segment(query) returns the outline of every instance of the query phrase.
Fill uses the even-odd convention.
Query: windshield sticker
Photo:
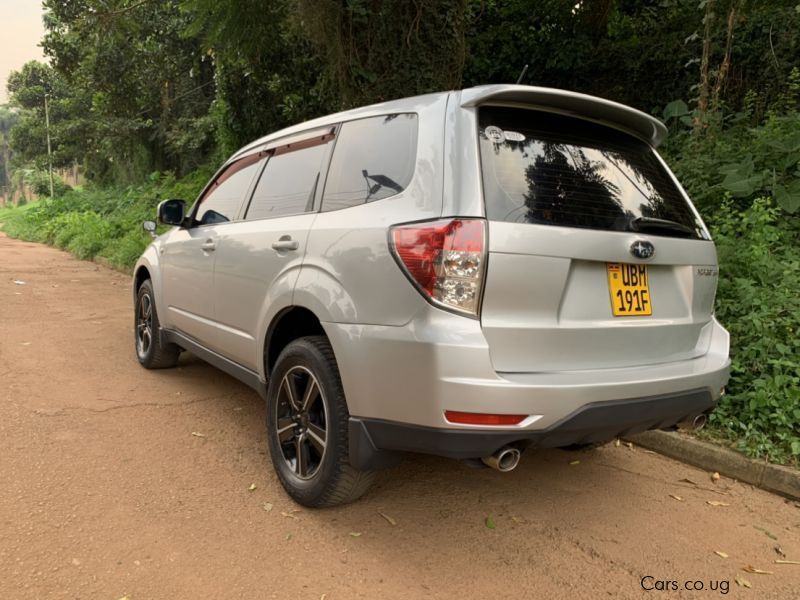
[[[487,126],[484,131],[487,138],[494,143],[502,143],[506,140],[503,132],[499,127],[493,126]]]
[[[517,142],[521,142],[525,140],[525,135],[514,131],[504,131],[503,133],[506,140],[511,141]]]

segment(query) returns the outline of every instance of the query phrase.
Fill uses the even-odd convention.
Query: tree
[[[460,87],[465,57],[466,0],[414,0],[401,2],[390,0],[295,0],[295,15],[298,25],[315,46],[323,66],[323,84],[331,95],[333,108],[340,109],[413,95]]]
[[[184,0],[182,8],[190,23],[182,35],[199,39],[205,55],[210,58],[215,74],[216,94],[212,108],[219,147],[226,156],[246,143],[280,128],[330,112],[328,98],[324,97],[320,79],[322,57],[318,55],[293,16],[293,0],[240,0],[236,2],[220,2],[216,0]]]
[[[88,113],[82,111],[80,99],[73,96],[69,87],[64,80],[51,66],[32,60],[17,71],[10,74],[8,80],[8,88],[11,104],[19,109],[18,121],[10,133],[10,144],[21,163],[28,163],[37,168],[44,169],[48,166],[47,137],[44,102],[47,95],[50,115],[50,132],[53,154],[53,165],[57,168],[68,167],[83,160],[86,150],[84,141],[92,123],[87,119]]]
[[[182,175],[225,156],[251,140],[291,124],[342,109],[416,94],[490,83],[514,83],[525,64],[530,65],[523,83],[570,89],[617,100],[655,114],[678,99],[686,109],[680,116],[689,121],[694,108],[705,123],[707,112],[720,120],[746,104],[755,123],[771,108],[781,111],[795,102],[787,96],[789,73],[800,64],[800,15],[795,0],[695,0],[315,0],[44,0],[46,33],[42,44],[51,64],[22,68],[14,84],[13,100],[20,108],[21,122],[10,141],[19,158],[41,164],[44,147],[43,93],[48,91],[53,116],[54,160],[59,166],[81,161],[89,178],[101,183],[137,182],[154,170]]]
[[[188,172],[206,161],[213,150],[213,122],[208,113],[214,94],[214,74],[210,59],[203,53],[196,38],[182,35],[191,21],[191,16],[182,11],[176,2],[165,0],[126,2],[119,0],[44,0],[46,32],[42,47],[55,69],[65,80],[92,122],[92,130],[87,139],[87,169],[94,179],[110,181],[136,181],[152,170],[173,170],[179,174]]]
[[[16,125],[19,120],[18,113],[10,109],[6,106],[0,106],[0,201],[4,202],[11,192],[11,162],[10,131]]]

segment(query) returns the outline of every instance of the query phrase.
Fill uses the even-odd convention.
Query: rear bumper
[[[653,429],[668,429],[699,414],[712,411],[716,404],[708,390],[701,389],[681,393],[644,398],[590,403],[583,406],[550,427],[536,430],[515,429],[511,431],[431,428],[372,419],[351,418],[349,427],[351,460],[358,468],[377,468],[391,463],[395,452],[425,453],[456,459],[479,458],[489,456],[504,446],[511,445],[522,449],[530,447],[548,448],[607,441],[622,436]]]
[[[542,446],[555,446],[609,439],[619,434],[671,426],[685,417],[712,409],[729,377],[729,334],[713,319],[709,325],[709,346],[705,355],[687,360],[631,367],[567,371],[520,373],[499,373],[494,370],[487,343],[479,321],[461,317],[428,306],[405,326],[396,327],[372,325],[322,323],[335,352],[352,421],[351,430],[354,455],[361,443],[368,450],[395,450],[428,453],[461,458],[485,456],[511,440]],[[510,427],[483,427],[449,423],[443,415],[446,410],[466,412],[531,415],[521,425]]]

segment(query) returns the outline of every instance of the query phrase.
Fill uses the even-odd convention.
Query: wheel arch
[[[145,281],[152,278],[149,268],[145,265],[139,265],[134,274],[134,286],[133,288],[134,296],[137,294],[139,289],[144,282]]]
[[[268,380],[280,352],[291,342],[302,337],[314,335],[320,335],[327,336],[320,319],[313,311],[303,306],[292,305],[284,308],[274,316],[267,330],[264,343],[263,362],[264,373],[267,380]]]
[[[168,318],[169,316],[163,309],[163,303],[159,255],[156,245],[160,242],[156,241],[148,246],[133,268],[132,291],[132,295],[135,303],[139,289],[144,282],[149,279],[153,287],[154,298],[162,327],[169,326]]]

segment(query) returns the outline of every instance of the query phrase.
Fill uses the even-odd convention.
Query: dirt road
[[[320,511],[300,510],[285,496],[269,466],[264,443],[262,403],[257,395],[231,378],[187,355],[173,371],[148,372],[139,367],[133,353],[130,282],[125,276],[46,247],[11,240],[0,235],[0,599],[69,598],[119,600],[222,598],[335,600],[355,598],[701,598],[717,596],[790,599],[800,597],[800,566],[775,564],[778,545],[789,560],[800,560],[800,510],[797,504],[726,479],[713,484],[708,474],[636,448],[610,446],[593,453],[539,452],[526,455],[518,469],[509,474],[470,469],[457,462],[424,457],[381,475],[373,491],[355,505]],[[675,581],[678,591],[643,591],[642,578],[646,587],[658,587],[657,580]],[[686,580],[704,585],[705,591],[685,591]],[[746,574],[748,564],[774,574]],[[735,584],[736,576],[746,579],[751,590]]]

